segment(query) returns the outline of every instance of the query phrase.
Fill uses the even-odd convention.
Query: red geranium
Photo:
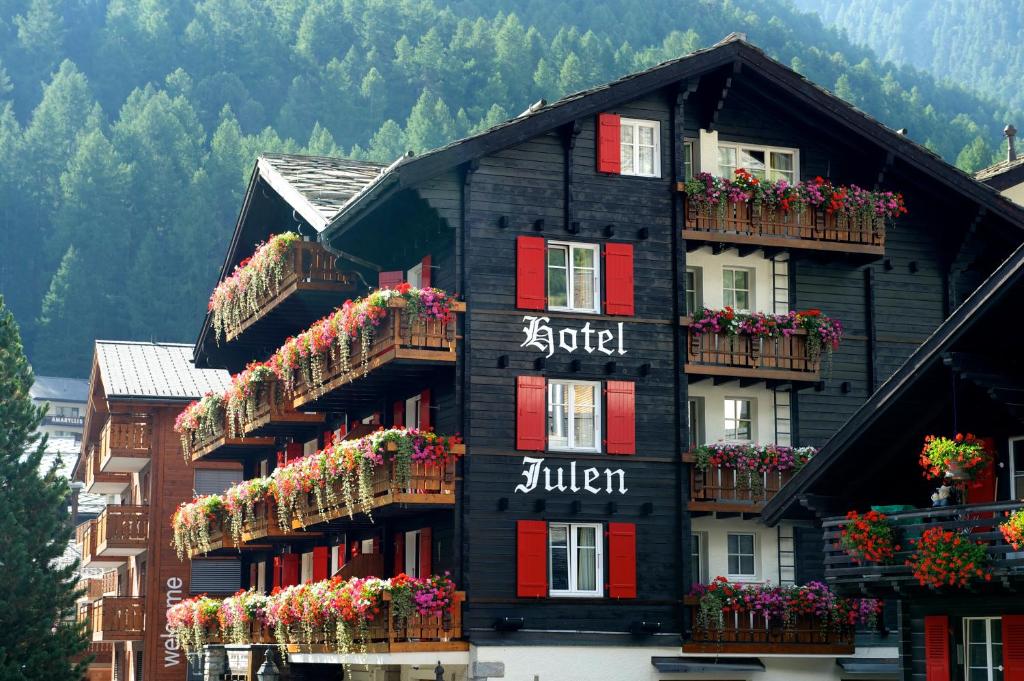
[[[849,521],[842,529],[840,541],[841,546],[851,557],[855,563],[890,563],[901,548],[896,542],[896,531],[889,523],[885,514],[872,510],[863,515],[855,511],[848,512],[847,517]]]

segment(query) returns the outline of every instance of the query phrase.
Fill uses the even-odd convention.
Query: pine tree
[[[84,625],[75,622],[75,603],[77,595],[74,581],[77,562],[62,566],[56,562],[65,553],[72,531],[68,510],[69,484],[55,469],[40,471],[46,440],[33,433],[45,413],[45,407],[34,407],[28,392],[35,378],[23,351],[18,327],[0,295],[0,517],[5,519],[4,541],[0,545],[0,562],[4,569],[4,589],[0,590],[0,681],[77,681],[83,677],[85,664],[72,662],[72,658],[84,652],[88,646]]]

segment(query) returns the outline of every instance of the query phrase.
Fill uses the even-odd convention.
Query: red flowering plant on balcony
[[[276,294],[285,273],[285,267],[290,253],[295,244],[301,240],[301,236],[293,231],[271,236],[265,243],[258,244],[252,256],[239,263],[230,275],[218,284],[211,295],[208,305],[215,337],[218,342],[224,339],[228,332],[239,332],[242,323],[249,315],[258,310],[260,304],[265,298]]]
[[[967,535],[937,527],[926,529],[920,538],[912,541],[915,552],[906,562],[921,585],[934,588],[951,587],[964,587],[977,580],[991,581],[991,573],[988,568],[988,557],[986,545],[981,542],[972,541]]]
[[[229,433],[231,437],[237,437],[242,433],[244,424],[255,419],[259,400],[264,391],[268,390],[271,383],[276,380],[276,376],[271,367],[264,363],[258,362],[252,362],[240,373],[232,377],[231,384],[224,397],[226,415]]]
[[[797,448],[773,444],[735,443],[717,442],[699,446],[694,449],[695,463],[700,470],[706,471],[712,468],[723,468],[737,471],[737,485],[743,489],[758,491],[763,488],[763,476],[768,473],[798,471],[818,452],[814,447],[801,447]]]
[[[689,326],[691,332],[699,336],[708,333],[764,339],[788,337],[800,331],[806,332],[808,356],[815,362],[824,350],[830,359],[832,353],[839,348],[843,335],[842,323],[823,314],[816,308],[782,314],[750,313],[740,313],[728,306],[723,309],[701,308],[695,312]]]
[[[211,532],[215,525],[223,526],[226,515],[223,499],[220,495],[215,494],[196,497],[192,501],[181,503],[172,516],[173,544],[180,560],[192,552],[206,553],[212,549]]]
[[[999,525],[999,529],[1005,541],[1016,551],[1024,550],[1024,509],[1020,509],[1008,514],[1007,520]]]
[[[173,429],[180,437],[184,457],[186,462],[190,462],[192,454],[198,449],[200,444],[217,436],[224,432],[225,402],[224,396],[209,391],[200,400],[191,402],[176,418]]]
[[[266,624],[268,597],[252,588],[248,590],[239,590],[233,595],[224,599],[221,603],[218,612],[218,621],[223,636],[224,642],[240,644],[250,643],[250,632],[253,625],[257,626]]]
[[[255,518],[255,505],[266,501],[273,496],[272,478],[268,477],[256,477],[231,486],[222,495],[224,511],[227,517],[229,527],[232,538],[236,544],[241,544],[245,521],[253,522]]]
[[[901,548],[896,539],[896,531],[889,522],[885,514],[872,510],[862,515],[852,510],[847,513],[848,522],[842,529],[839,544],[851,557],[855,563],[861,564],[866,563],[887,564],[893,561],[896,554]]]
[[[204,594],[182,600],[168,608],[166,615],[167,628],[187,655],[201,652],[204,645],[219,638],[220,632],[218,623],[221,601]]]
[[[992,459],[992,455],[981,440],[970,433],[964,434],[958,433],[953,439],[932,435],[926,436],[919,460],[925,477],[932,479],[948,477],[956,479],[971,479],[988,466]]]
[[[324,383],[324,370],[329,361],[337,364],[343,374],[351,371],[352,343],[359,340],[359,367],[364,376],[368,370],[369,352],[373,341],[375,329],[396,301],[404,301],[404,320],[451,322],[452,318],[452,305],[456,300],[440,289],[430,288],[415,288],[404,282],[396,287],[379,289],[362,298],[346,301],[343,306],[312,325],[309,329],[287,340],[273,355],[267,363],[284,384],[289,392],[293,392],[300,376],[315,389],[320,390]]]

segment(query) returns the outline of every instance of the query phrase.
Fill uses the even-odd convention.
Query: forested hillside
[[[1024,2],[1020,0],[844,0],[823,3],[819,0],[794,0],[799,8],[819,13],[826,22],[846,31],[851,39],[872,49],[883,59],[920,68],[942,79],[967,83],[995,100],[1019,110],[1024,106],[1024,90],[1020,82],[1024,61]]]
[[[732,31],[741,31],[766,51],[894,127],[909,127],[910,135],[966,168],[986,164],[1008,113],[980,97],[905,68],[889,66],[780,0],[597,0],[562,3],[535,0],[329,0],[0,0],[0,289],[23,326],[36,373],[85,375],[94,337],[193,341],[239,206],[246,179],[258,152],[285,150],[392,160],[406,149],[423,150],[486,127],[519,112],[541,97],[549,99],[712,44]]]

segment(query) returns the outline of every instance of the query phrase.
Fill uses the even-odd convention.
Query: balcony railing
[[[130,483],[130,473],[102,472],[100,465],[100,452],[98,447],[94,445],[87,449],[85,464],[85,486],[84,491],[88,493],[109,495],[109,494],[121,494]]]
[[[96,667],[111,666],[113,658],[113,643],[109,642],[94,642],[90,643],[86,651],[71,658],[72,662],[77,663],[91,657],[90,667]]]
[[[883,255],[885,248],[885,219],[860,216],[849,218],[811,208],[798,213],[772,210],[747,202],[739,203],[726,202],[721,213],[717,209],[708,214],[696,209],[692,202],[687,201],[683,237],[688,241],[723,243],[778,248],[829,251],[877,256]]]
[[[196,441],[193,449],[192,460],[196,461],[207,458],[234,456],[251,451],[257,451],[274,447],[276,441],[274,437],[230,437],[227,425],[227,419],[226,415],[204,439]]]
[[[148,506],[106,506],[95,522],[96,545],[96,556],[100,558],[116,558],[136,555],[146,550],[148,539]]]
[[[298,408],[311,403],[357,380],[365,380],[391,373],[386,369],[390,365],[401,365],[403,373],[431,365],[455,363],[457,349],[456,318],[447,323],[435,320],[422,321],[416,316],[405,312],[406,302],[401,299],[391,299],[387,313],[374,329],[372,342],[364,352],[359,342],[353,342],[347,367],[340,357],[328,359],[322,371],[322,386],[313,385],[302,372],[298,372],[293,405]],[[465,311],[465,303],[454,302],[451,310],[457,314]]]
[[[691,374],[726,377],[749,378],[764,380],[817,382],[820,377],[820,356],[812,356],[807,343],[807,332],[801,328],[791,335],[774,338],[754,338],[749,336],[710,332],[696,333],[691,327],[688,331],[687,355],[684,371]],[[683,318],[683,324],[689,324],[689,318]]]
[[[150,457],[151,435],[151,423],[147,415],[115,415],[110,416],[101,433],[100,442],[100,470],[107,473],[122,472],[139,472],[148,464]]]
[[[771,500],[794,475],[793,471],[776,471],[765,473],[739,471],[721,466],[710,466],[704,470],[692,464],[690,468],[690,494],[688,508],[692,511],[705,511],[739,513],[760,513],[766,503]],[[684,461],[694,464],[697,458],[693,455],[688,453],[683,456]]]
[[[346,294],[355,291],[356,286],[352,275],[340,272],[334,267],[335,257],[318,243],[303,241],[294,244],[283,265],[283,276],[276,293],[268,290],[235,328],[230,325],[226,331],[226,341],[231,342],[264,320],[270,322],[272,317],[288,314],[291,326],[300,328],[311,323],[336,307]],[[286,311],[284,303],[291,299],[301,300],[301,305],[289,305]]]
[[[919,538],[926,530],[937,527],[962,533],[966,540],[985,543],[988,560],[988,568],[993,576],[992,583],[997,584],[1009,579],[1024,580],[1024,552],[1017,552],[1004,541],[998,525],[1005,520],[1004,514],[1024,507],[1024,503],[1013,501],[985,504],[941,507],[885,514],[889,522],[897,531],[901,551],[897,552],[891,564],[856,564],[851,557],[839,544],[842,527],[849,522],[845,517],[829,517],[823,521],[826,582],[839,594],[877,593],[884,596],[922,588],[905,562],[914,552],[913,540]]]
[[[103,589],[103,580],[99,578],[81,578],[76,584],[76,588],[80,593],[78,600],[89,603],[98,599],[104,594]]]
[[[108,567],[115,566],[124,561],[124,557],[104,556],[97,554],[97,542],[98,536],[97,519],[91,519],[80,524],[76,529],[76,544],[81,556],[81,567]]]
[[[243,541],[248,543],[261,540],[265,542],[307,538],[318,536],[317,534],[301,531],[282,531],[277,516],[277,510],[276,501],[272,500],[260,501],[253,505],[253,520],[245,523],[243,527],[242,536]]]
[[[286,398],[282,384],[278,381],[274,381],[257,386],[257,405],[253,417],[241,424],[241,432],[248,438],[268,434],[281,427],[290,430],[297,426],[315,426],[324,422],[326,414],[312,412],[308,413],[299,411],[295,408],[290,400]]]
[[[139,598],[105,597],[94,603],[91,609],[91,627],[93,634],[93,641],[142,641],[144,632],[144,600]]]
[[[122,596],[121,589],[122,581],[117,570],[111,570],[103,573],[101,580],[101,595],[106,596]]]
[[[721,626],[702,625],[697,619],[698,601],[695,597],[687,597],[685,602],[691,609],[692,633],[682,647],[683,653],[718,653],[759,655],[778,654],[801,655],[846,655],[854,653],[854,629],[848,625],[827,621],[819,617],[801,616],[789,624],[772,620],[759,613],[722,613]]]

